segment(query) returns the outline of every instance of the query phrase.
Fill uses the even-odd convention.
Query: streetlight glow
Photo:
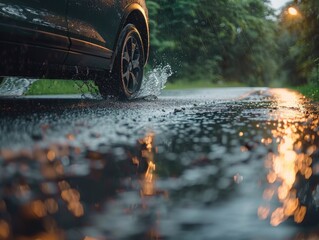
[[[293,7],[289,7],[288,10],[289,15],[296,16],[298,15],[298,13],[297,9]]]

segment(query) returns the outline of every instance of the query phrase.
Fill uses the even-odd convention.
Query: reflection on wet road
[[[0,188],[0,239],[81,239],[85,240],[116,239],[313,239],[319,238],[316,228],[319,222],[319,107],[297,93],[283,89],[256,91],[238,100],[223,100],[189,97],[189,102],[175,105],[166,99],[149,102],[139,101],[125,104],[125,114],[122,103],[110,102],[106,110],[103,102],[87,101],[81,104],[70,100],[66,111],[50,106],[48,112],[42,113],[42,107],[24,111],[24,116],[18,116],[22,110],[14,111],[19,107],[4,103],[1,110],[11,116],[1,117]]]

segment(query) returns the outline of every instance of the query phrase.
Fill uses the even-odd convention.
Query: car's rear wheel
[[[122,31],[120,35],[118,48],[116,54],[113,67],[109,77],[109,81],[102,81],[98,82],[99,90],[102,96],[116,95],[124,99],[131,99],[136,97],[141,87],[142,82],[143,78],[144,56],[143,45],[141,37],[138,31],[133,24],[128,24]]]

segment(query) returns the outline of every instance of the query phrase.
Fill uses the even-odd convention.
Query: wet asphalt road
[[[0,147],[19,148],[32,147],[36,144],[46,145],[51,142],[55,143],[58,141],[64,142],[71,138],[74,144],[87,145],[91,148],[96,146],[96,144],[108,142],[135,142],[139,136],[136,135],[139,129],[145,132],[162,123],[170,123],[170,114],[175,114],[202,105],[212,103],[216,101],[221,102],[239,98],[251,92],[260,89],[242,88],[232,88],[234,89],[206,90],[166,91],[157,99],[150,98],[146,100],[140,99],[130,102],[121,102],[115,99],[105,100],[97,99],[89,95],[85,96],[78,95],[62,96],[47,96],[25,97],[9,98],[3,97],[0,101],[0,105],[1,115],[0,120],[1,126]]]
[[[131,102],[120,102],[113,100],[82,99],[76,96],[65,98],[54,98],[0,99],[0,239],[221,239],[318,239],[319,201],[319,107],[295,92],[284,89],[240,89],[229,89],[177,91],[167,91],[158,99],[138,100]]]

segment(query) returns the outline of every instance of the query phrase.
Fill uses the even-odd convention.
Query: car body
[[[105,80],[120,74],[114,72],[117,65],[121,65],[117,59],[124,51],[123,40],[128,33],[127,27],[138,33],[132,36],[141,39],[140,53],[143,59],[139,61],[142,69],[147,60],[149,52],[149,39],[148,16],[147,8],[144,0],[16,0],[0,0],[0,51],[1,57],[0,76],[20,76],[36,78],[73,79],[95,79],[102,90],[102,94],[106,96],[105,87],[101,87]],[[131,70],[133,60],[126,64]],[[122,67],[118,66],[117,71]]]

